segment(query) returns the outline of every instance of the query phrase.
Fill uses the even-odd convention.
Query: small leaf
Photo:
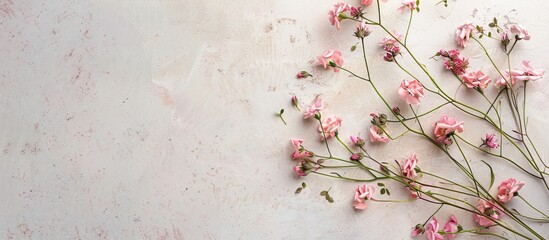
[[[282,115],[284,113],[284,109],[281,109],[280,111],[280,115]]]
[[[498,18],[494,17],[493,21],[495,24],[499,23],[497,21],[497,19]]]
[[[338,176],[338,177],[342,178],[342,176],[336,172],[332,172],[330,173]]]
[[[463,229],[464,228],[460,225],[456,226],[458,227],[458,232],[461,232]]]
[[[320,194],[322,196],[327,196],[328,192],[324,190],[325,191],[321,191]]]
[[[301,187],[300,187],[295,190],[295,194],[297,194],[301,193],[301,192],[303,188]]]
[[[495,23],[489,23],[489,25],[488,26],[492,28],[496,26]]]
[[[479,38],[480,39],[484,36],[482,35],[480,35]]]
[[[488,37],[492,37],[492,33],[490,32],[488,32]]]
[[[376,184],[381,187],[385,186],[384,183],[380,183],[382,182]]]
[[[328,196],[326,196],[326,199],[329,203],[333,203],[334,201],[334,199],[332,197]]]
[[[304,188],[306,188],[306,183],[304,182],[303,181],[301,186]]]
[[[383,187],[380,192],[381,192],[382,195],[384,195],[386,191],[385,187],[384,189]]]
[[[483,160],[480,160],[484,163],[489,167],[490,171],[490,175],[491,179],[490,180],[490,184],[488,189],[492,189],[491,188],[493,185],[495,178],[495,176],[492,168],[488,163]]]
[[[390,193],[389,189],[386,189],[387,195],[391,196],[390,195]]]
[[[354,45],[351,47],[351,51],[355,51],[356,49],[356,45]]]

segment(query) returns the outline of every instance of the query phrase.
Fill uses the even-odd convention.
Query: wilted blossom
[[[352,135],[351,134],[350,139],[353,145],[359,147],[364,146],[365,142],[362,138],[359,137],[361,136],[356,136]]]
[[[425,228],[424,227],[422,224],[418,224],[413,228],[411,236],[413,237],[423,234],[425,232]]]
[[[413,79],[414,80],[404,80],[401,84],[398,90],[398,93],[401,98],[401,99],[405,100],[407,104],[419,104],[420,102],[419,98],[425,96],[424,89],[423,85],[417,80]]]
[[[362,210],[368,207],[365,202],[365,201],[371,199],[375,191],[375,189],[373,186],[364,184],[365,185],[358,186],[355,192],[353,205],[355,209]]]
[[[306,176],[305,172],[302,166],[300,165],[295,165],[293,169],[295,173],[296,173],[298,177]]]
[[[361,153],[355,153],[351,155],[350,159],[354,161],[358,161],[362,159],[365,156]]]
[[[345,3],[338,3],[332,7],[329,12],[329,18],[331,25],[335,25],[339,30],[340,28],[340,21],[346,18],[345,13],[346,12],[350,10],[351,10],[351,6],[349,4]]]
[[[421,190],[421,185],[415,182],[410,182],[409,185],[411,186],[406,186],[407,191],[408,190],[410,198],[417,199],[419,197],[419,193],[418,190]]]
[[[327,117],[323,122],[322,126],[319,126],[318,130],[321,134],[321,140],[325,140],[323,135],[322,133],[324,130],[325,137],[328,138],[334,137],[337,132],[337,131],[341,125],[342,120],[338,117]]]
[[[417,162],[416,154],[414,153],[407,159],[405,161],[402,171],[403,176],[407,178],[412,179],[416,177],[417,175],[415,168],[416,168]]]
[[[318,112],[323,109],[324,105],[324,104],[323,100],[318,97],[320,96],[316,96],[312,104],[308,106],[304,114],[304,119],[307,119],[316,115],[320,113]]]
[[[486,201],[482,199],[479,199],[479,201],[477,205],[477,209],[485,215],[489,216],[495,220],[499,219],[500,215],[499,211],[494,207],[494,203],[492,202]],[[482,215],[478,214],[474,214],[474,221],[476,222],[481,226],[485,227],[493,225],[494,223],[492,220]]]
[[[498,148],[499,146],[498,140],[497,139],[495,135],[496,134],[486,134],[486,138],[481,140],[483,141],[483,142],[481,146],[487,146],[489,148]]]
[[[450,138],[455,132],[456,131],[460,133],[463,132],[463,126],[464,122],[463,121],[459,122],[457,122],[455,118],[446,116],[442,116],[440,120],[435,123],[435,128],[434,132],[436,139],[440,144],[449,145],[452,143],[452,139]]]
[[[310,157],[314,156],[313,155],[312,153],[304,149],[301,144],[303,143],[303,140],[299,139],[293,139],[292,138],[291,143],[294,147],[295,150],[293,154],[292,153],[292,158],[295,160],[302,159]]]
[[[464,84],[469,88],[485,89],[491,81],[488,75],[487,75],[481,71],[472,71],[474,72],[469,72],[460,76]]]
[[[469,63],[468,59],[464,58],[465,57],[460,57],[460,53],[459,50],[450,50],[448,51],[444,50],[441,50],[436,54],[445,58],[446,60],[444,64],[445,68],[452,71],[457,75],[461,75],[465,73],[467,68],[468,68]]]
[[[301,71],[297,73],[296,76],[299,80],[301,78],[312,77],[312,75],[306,71]]]
[[[522,25],[518,24],[515,24],[510,27],[510,32],[516,36],[519,40],[530,40],[531,37],[528,32]]]
[[[363,38],[370,35],[372,31],[368,26],[365,21],[362,21],[362,22],[358,24],[356,29],[355,33],[354,33],[357,38]]]
[[[388,142],[389,140],[389,139],[381,129],[381,128],[375,125],[374,125],[372,126],[371,126],[369,131],[370,141],[373,142]]]
[[[465,48],[469,40],[471,34],[474,29],[475,31],[475,28],[472,23],[469,22],[458,27],[455,33],[455,40],[458,45],[463,48]]]
[[[448,238],[448,240],[452,240],[455,238],[456,234],[451,234],[452,233],[456,233],[458,230],[458,223],[456,217],[452,214],[450,217],[450,218],[444,227],[444,232],[449,234],[447,234]]]
[[[400,13],[404,13],[404,10],[405,12],[407,7],[411,12],[417,8],[416,1],[417,0],[403,0],[401,4],[403,5],[397,9]]]
[[[441,234],[439,233],[438,232],[439,225],[437,220],[433,216],[432,220],[427,223],[427,225],[425,229],[425,232],[429,240],[443,240],[443,238]]]
[[[336,50],[326,50],[322,55],[318,57],[318,59],[321,64],[324,68],[333,67],[334,72],[338,72],[339,70],[340,69],[335,66],[342,66],[343,62],[343,60],[341,52]]]
[[[387,35],[379,44],[386,52],[383,58],[386,61],[391,62],[395,59],[393,58],[399,54],[400,54],[400,46],[399,48],[397,38],[400,42],[401,41],[403,37],[403,35],[396,31],[393,31],[393,33],[394,39],[391,35]]]
[[[509,178],[501,183],[498,188],[498,194],[497,196],[498,200],[504,203],[507,202],[513,198],[524,185],[525,183],[521,181],[517,181],[517,180],[513,178]]]

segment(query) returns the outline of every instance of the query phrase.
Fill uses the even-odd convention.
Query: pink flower
[[[338,117],[329,117],[323,121],[322,128],[320,125],[317,131],[321,132],[321,140],[324,140],[324,136],[322,134],[322,130],[326,136],[326,138],[335,137],[335,135],[337,131],[341,125],[342,120]]]
[[[405,0],[403,1],[402,2],[403,7],[402,5],[401,7],[397,9],[400,13],[404,13],[407,7],[408,8],[412,11],[416,9],[417,8],[416,1],[417,0]]]
[[[455,40],[460,47],[465,48],[472,32],[476,28],[472,25],[473,24],[469,22],[458,27],[455,33]]]
[[[403,35],[395,30],[394,30],[392,36],[390,35],[388,35],[382,39],[382,40],[379,44],[380,46],[384,48],[388,45],[395,45],[395,47],[398,43],[397,38],[400,42],[403,38]]]
[[[370,134],[370,141],[373,142],[388,142],[389,140],[389,139],[385,134],[378,126],[374,125],[370,127],[369,136]]]
[[[469,88],[478,88],[482,89],[486,88],[491,81],[489,77],[484,73],[481,71],[477,71],[473,72],[469,72],[461,76],[463,83]]]
[[[409,104],[419,104],[420,102],[419,98],[425,96],[424,89],[424,88],[420,82],[414,79],[415,80],[405,80],[402,82],[398,91],[399,96]]]
[[[366,6],[370,6],[372,4],[373,0],[362,0],[361,3],[362,5]]]
[[[402,171],[403,176],[407,177],[407,178],[411,179],[417,176],[417,174],[415,170],[416,164],[417,166],[417,160],[416,155],[414,152],[405,162]]]
[[[542,78],[544,73],[544,69],[538,69],[536,70],[531,67],[530,62],[526,60],[522,62],[522,70],[516,69],[511,71],[511,76],[513,80],[530,81],[528,80],[534,81]],[[506,72],[508,75],[507,71]]]
[[[351,135],[350,138],[353,145],[359,147],[363,146],[365,143],[365,141],[361,138],[359,137],[361,136],[357,136]]]
[[[362,210],[367,208],[365,201],[371,199],[375,191],[375,189],[373,186],[364,184],[365,185],[359,186],[358,186],[355,192],[353,205],[355,209]]]
[[[306,119],[314,116],[320,113],[318,112],[323,109],[324,105],[324,104],[323,100],[318,97],[320,96],[316,96],[312,104],[308,106],[306,110],[304,115],[304,119]]]
[[[411,236],[414,237],[424,233],[425,231],[425,229],[423,225],[419,224],[417,224],[413,229]]]
[[[302,166],[298,165],[295,165],[293,169],[295,173],[296,173],[298,177],[306,176],[306,174],[303,169]]]
[[[498,209],[494,209],[494,204],[491,202],[486,201],[482,199],[479,199],[479,201],[477,205],[477,209],[485,215],[489,216],[495,220],[499,219],[499,215],[500,215],[499,211],[496,210]],[[492,220],[482,215],[478,214],[474,214],[474,221],[478,223],[481,226],[485,227],[493,225],[494,223]]]
[[[321,63],[324,68],[333,67],[334,72],[338,72],[340,70],[337,68],[332,66],[342,66],[343,62],[343,60],[342,55],[340,51],[332,50],[326,50],[323,55],[318,57],[319,62]]]
[[[438,54],[439,55],[443,57],[449,59],[445,61],[444,65],[446,69],[451,70],[457,75],[461,75],[465,73],[467,68],[468,68],[469,63],[467,58],[461,57],[460,59],[460,52],[457,50],[451,50],[447,51],[443,50],[440,50]]]
[[[458,224],[457,220],[453,214],[450,217],[450,218],[447,223],[446,223],[444,228],[444,232],[449,233],[456,233],[458,230]],[[447,234],[449,240],[453,240],[455,238],[456,234]]]
[[[362,159],[364,155],[361,153],[355,153],[351,155],[350,159],[354,161],[358,161]]]
[[[489,148],[498,148],[499,146],[499,144],[496,137],[495,138],[495,134],[486,134],[486,139],[480,139],[484,142],[483,143],[481,146],[487,146]]]
[[[410,186],[407,186],[406,188],[409,192],[409,196],[414,199],[417,199],[419,195],[418,191],[419,190],[421,190],[421,185],[420,185],[415,182],[409,182]],[[416,190],[417,188],[418,190]]]
[[[498,188],[498,194],[497,196],[498,200],[504,203],[509,201],[516,194],[518,194],[518,191],[523,187],[525,183],[521,181],[516,182],[518,181],[517,180],[513,178],[509,178],[501,183]]]
[[[531,37],[528,32],[522,25],[518,24],[515,24],[510,27],[510,32],[518,37],[519,39],[530,40]]]
[[[351,10],[351,6],[349,4],[345,3],[339,3],[335,5],[334,5],[330,11],[329,12],[329,18],[331,25],[335,25],[339,30],[340,28],[340,21],[344,19],[345,17],[345,12]]]
[[[435,128],[434,132],[437,142],[438,142],[445,145],[450,145],[452,142],[451,138],[450,138],[455,132],[456,131],[460,133],[464,130],[463,126],[464,122],[463,121],[459,122],[457,122],[455,118],[446,116],[442,116],[440,120],[435,123]]]
[[[313,156],[312,153],[304,149],[301,145],[303,142],[303,140],[299,139],[292,139],[291,142],[295,149],[294,153],[292,154],[292,158],[295,160],[307,158]]]
[[[370,35],[372,31],[368,26],[365,21],[362,21],[362,22],[358,24],[356,30],[354,34],[357,38],[363,38]]]
[[[426,233],[429,240],[443,240],[443,239],[442,235],[438,233],[438,231],[439,225],[437,219],[433,217],[432,219],[427,225],[425,229],[425,233]]]
[[[312,76],[312,75],[306,71],[301,71],[296,74],[296,78],[300,79],[301,78],[313,77]]]

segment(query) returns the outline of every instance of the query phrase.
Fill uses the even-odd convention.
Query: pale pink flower
[[[301,177],[306,175],[301,165],[295,165],[293,169],[295,173],[296,173],[298,177]]]
[[[407,102],[407,104],[419,104],[420,102],[419,98],[425,96],[424,89],[424,88],[420,82],[414,79],[415,80],[404,80],[401,84],[398,90],[398,93],[401,98]]]
[[[450,145],[452,142],[451,138],[450,138],[455,132],[456,131],[460,133],[464,130],[463,126],[464,122],[463,121],[459,122],[457,122],[455,118],[446,116],[442,116],[440,120],[435,123],[435,128],[434,132],[437,142],[438,142],[445,145]]]
[[[498,188],[498,194],[497,196],[498,200],[504,203],[509,201],[516,194],[518,194],[518,191],[523,187],[525,183],[521,181],[517,181],[517,180],[513,178],[509,178],[501,183]]]
[[[518,36],[519,39],[530,40],[531,36],[529,35],[528,30],[523,27],[523,26],[519,24],[515,24],[510,27],[510,32],[515,35]]]
[[[496,139],[495,134],[486,134],[486,139],[480,139],[484,142],[483,143],[481,146],[487,146],[489,148],[498,148],[499,146],[499,144],[497,138]]]
[[[523,61],[521,65],[522,66],[522,70],[517,69],[513,70],[512,70],[510,75],[512,76],[513,80],[528,81],[530,80],[533,81],[540,79],[543,77],[544,71],[543,69],[535,69],[530,65],[530,61]]]
[[[358,186],[355,192],[353,205],[355,209],[362,210],[368,207],[367,206],[365,202],[365,201],[371,199],[375,191],[375,189],[373,186],[364,184],[365,185],[359,186]]]
[[[373,142],[388,142],[389,140],[389,139],[385,134],[378,126],[374,125],[370,127],[369,135],[370,137],[370,141]]]
[[[372,4],[373,0],[362,0],[361,3],[362,5],[366,6],[370,6]]]
[[[455,33],[455,40],[460,47],[465,48],[469,40],[471,34],[474,29],[475,31],[475,28],[471,22],[469,22],[458,27]]]
[[[503,74],[504,77],[499,77],[497,81],[496,80],[496,85],[501,86],[508,86],[510,84],[514,86],[516,83],[516,78],[511,78],[507,69]]]
[[[335,137],[335,135],[341,125],[342,120],[338,117],[327,117],[323,122],[322,126],[323,127],[319,126],[318,130],[321,134],[321,140],[325,140],[323,134],[322,136],[322,132],[323,130],[326,137],[326,138]]]
[[[417,224],[413,229],[411,236],[413,237],[423,234],[425,231],[425,229],[423,225],[419,224]]]
[[[493,203],[491,202],[486,201],[482,199],[479,199],[479,201],[477,205],[477,209],[484,214],[487,215],[496,220],[499,219],[500,213],[495,208]],[[474,214],[474,221],[478,223],[481,226],[485,227],[493,225],[494,223],[492,220],[482,215],[478,214]]]
[[[393,30],[393,35],[394,36],[388,35],[382,39],[382,41],[378,44],[383,48],[384,48],[388,45],[395,45],[395,47],[398,43],[397,39],[400,41],[402,41],[403,37],[403,35],[397,31],[395,30]]]
[[[357,136],[351,135],[350,138],[351,141],[354,146],[360,147],[364,145],[365,143],[365,141],[359,136]]]
[[[420,185],[415,182],[409,182],[410,186],[406,186],[407,191],[408,190],[410,198],[417,199],[419,196],[418,189],[419,190],[421,190],[421,185]],[[417,188],[418,190],[416,190]]]
[[[478,88],[482,89],[486,88],[491,81],[488,75],[487,75],[481,71],[472,71],[474,72],[469,72],[461,76],[463,83],[469,88]]]
[[[341,52],[336,50],[327,50],[322,54],[324,55],[319,56],[318,59],[322,66],[325,68],[331,67],[332,66],[331,62],[337,66],[342,66],[343,62],[343,60]],[[334,72],[338,72],[340,68],[333,67]]]
[[[412,11],[416,9],[417,8],[416,1],[417,0],[403,0],[401,4],[403,5],[401,7],[397,9],[400,13],[404,13],[404,12],[406,9],[407,8],[411,10]]]
[[[312,157],[312,153],[304,149],[301,144],[303,143],[303,140],[299,139],[291,139],[291,144],[294,146],[295,150],[293,154],[292,153],[292,158],[295,160],[302,159],[310,157]]]
[[[320,96],[316,96],[312,104],[308,106],[306,110],[304,115],[304,119],[306,119],[314,116],[320,113],[318,112],[323,109],[324,105],[324,104],[323,100],[318,97]]]
[[[372,31],[366,23],[365,21],[361,21],[357,26],[356,30],[354,34],[357,38],[362,38],[366,37],[370,35]]]
[[[405,160],[404,166],[402,170],[403,177],[404,176],[408,178],[411,179],[417,176],[417,174],[415,168],[417,164],[417,160],[416,155],[414,152],[409,158]]]
[[[347,11],[351,10],[351,6],[349,4],[345,3],[339,3],[335,5],[334,5],[330,11],[329,12],[329,18],[331,25],[335,25],[339,30],[340,28],[340,21],[343,19],[342,16]]]
[[[456,233],[458,230],[458,223],[456,217],[452,214],[450,217],[450,218],[447,223],[446,223],[444,228],[444,232],[449,233]],[[455,238],[456,234],[447,234],[448,238],[448,240],[452,240]]]
[[[435,217],[432,218],[432,219],[427,225],[425,229],[425,233],[427,234],[427,238],[430,240],[444,240],[441,234],[438,233],[439,224]]]

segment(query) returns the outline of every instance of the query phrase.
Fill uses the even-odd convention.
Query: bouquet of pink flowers
[[[459,82],[460,86],[457,91],[468,91],[470,95],[479,95],[487,109],[465,102],[450,94],[412,51],[407,42],[414,14],[419,13],[420,0],[404,0],[397,11],[409,17],[408,26],[404,34],[390,30],[382,21],[380,1],[362,0],[359,7],[344,3],[338,3],[329,10],[329,23],[339,30],[343,24],[355,24],[354,35],[359,40],[365,71],[364,76],[346,68],[342,51],[334,49],[325,50],[318,58],[318,63],[324,68],[341,73],[347,73],[371,87],[386,108],[383,113],[371,113],[368,125],[368,140],[358,135],[341,137],[338,130],[342,127],[342,118],[335,116],[325,116],[322,111],[326,108],[324,102],[318,95],[303,111],[304,121],[317,121],[320,140],[325,147],[325,151],[308,148],[302,139],[291,139],[292,152],[291,157],[295,162],[293,170],[299,179],[315,175],[358,183],[350,206],[359,211],[364,211],[373,202],[401,202],[424,201],[433,205],[433,213],[428,219],[418,219],[418,224],[409,227],[411,236],[425,236],[430,240],[453,239],[462,234],[489,235],[506,239],[502,232],[526,239],[544,239],[530,224],[549,223],[549,215],[530,202],[520,192],[526,183],[516,179],[530,178],[547,192],[542,194],[545,198],[549,192],[547,180],[549,167],[540,154],[528,131],[527,100],[527,87],[543,77],[544,70],[535,68],[528,60],[522,61],[519,68],[511,67],[511,57],[516,46],[530,40],[531,36],[524,26],[517,24],[499,25],[495,17],[488,26],[479,26],[469,22],[456,27],[454,35],[457,49],[434,49],[432,59],[440,61],[440,67],[447,70],[446,77]],[[402,161],[389,161],[378,158],[370,150],[370,145],[396,141],[404,135],[412,135],[431,145],[443,158],[452,163],[465,181],[460,181],[438,174],[435,169],[428,171],[421,169],[422,152],[414,153]],[[393,64],[410,77],[394,83],[394,93],[398,95],[402,103],[391,103],[378,87],[368,63],[373,59]],[[497,173],[492,166],[495,162],[473,159],[471,153],[480,153],[490,158],[509,163],[523,174],[507,178],[502,183],[495,182]],[[454,211],[465,211],[477,225],[471,226],[462,226],[454,214],[444,217],[448,221],[439,223],[436,216],[441,208],[450,208]],[[487,65],[494,73],[483,71],[460,52],[460,48],[475,48],[482,53]],[[473,141],[460,135],[466,130],[466,123],[462,120],[468,118],[480,122],[485,127],[475,130],[479,140]],[[496,41],[505,57],[506,64],[500,66],[485,46],[485,41]],[[368,40],[378,42],[383,55],[376,59],[369,58],[365,44]],[[464,116],[443,116],[437,119],[429,118],[434,112],[443,112],[450,107]],[[365,178],[346,177],[340,169],[357,169],[364,172]],[[434,108],[421,112],[418,107],[423,101],[436,101],[442,102]],[[391,191],[405,191],[408,199],[390,199]],[[382,31],[387,36],[382,39],[371,39],[371,31]],[[334,154],[334,144],[339,145],[346,154],[340,157]],[[329,202],[335,202],[328,190],[320,193]],[[298,97],[294,95],[290,101],[300,113]],[[312,77],[307,71],[299,71],[297,78]],[[490,182],[479,180],[480,174],[489,174]],[[472,161],[481,162],[484,168],[472,168]],[[295,192],[300,193],[307,184],[303,183]],[[509,207],[511,200],[521,211]],[[364,11],[369,8],[373,9],[372,17]],[[508,157],[512,154],[518,154],[522,159]],[[512,122],[516,126],[510,127],[502,123]],[[392,181],[398,189],[385,184]],[[395,106],[406,104],[406,110]],[[393,134],[399,127],[403,133]],[[418,76],[412,75],[413,71],[422,73]],[[404,59],[414,65],[406,66]],[[350,49],[356,51],[358,43]],[[447,0],[439,2],[447,6]],[[278,113],[281,119],[284,111]]]

